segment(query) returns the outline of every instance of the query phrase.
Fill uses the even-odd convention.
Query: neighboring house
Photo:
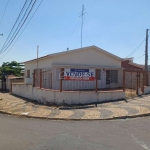
[[[25,62],[25,84],[33,84],[36,77],[34,76],[36,72],[40,69],[44,72],[48,71],[50,73],[48,74],[44,74],[42,77],[42,87],[45,88],[53,89],[58,90],[60,89],[60,80],[61,68],[63,68],[65,77],[68,72],[68,76],[63,81],[63,89],[66,90],[87,89],[94,89],[96,84],[94,80],[93,80],[97,74],[98,83],[98,87],[99,89],[104,88],[111,88],[122,87],[122,65],[121,67],[122,58],[121,58],[102,49],[96,46],[91,46],[87,47],[81,48],[78,49],[65,51],[44,56],[37,59],[30,60]],[[89,79],[86,81],[75,79],[73,79],[71,75],[74,73],[89,72],[92,74],[93,78],[90,82]],[[94,72],[97,70],[97,73]]]
[[[9,75],[7,76],[6,77],[6,90],[11,91],[11,84],[14,83],[24,83],[24,77],[22,76],[18,77],[13,75]]]
[[[125,87],[131,89],[136,89],[137,87],[137,72],[140,71],[144,71],[144,66],[142,65],[137,64],[133,62],[133,58],[127,58],[123,60],[122,59],[121,66],[122,68],[126,70],[128,70],[131,72],[126,72],[125,75]],[[142,89],[143,81],[143,75],[141,72],[140,77],[140,79],[139,84],[141,85],[139,85]]]
[[[132,70],[139,70],[143,71],[144,70],[144,66],[142,65],[137,64],[133,62],[133,58],[125,58],[127,59],[123,59],[121,63],[121,67],[125,69]]]

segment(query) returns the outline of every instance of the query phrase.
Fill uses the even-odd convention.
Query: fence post
[[[40,88],[42,88],[42,69],[40,69]]]
[[[141,73],[139,71],[139,87],[141,87],[140,79],[141,81],[140,76]]]
[[[146,86],[149,86],[149,78],[148,71],[146,71],[146,80],[147,78],[146,82]]]
[[[143,85],[142,90],[143,94],[144,92],[144,88],[145,82],[144,78],[145,80],[145,71],[143,71],[143,83],[142,87]]]
[[[35,71],[34,69],[33,76],[33,87],[35,87]]]
[[[137,72],[137,76],[136,74],[137,79],[136,83],[137,82],[136,94],[138,95],[138,70]]]
[[[125,70],[123,70],[123,91],[125,91]]]
[[[97,81],[98,77],[98,69],[96,69],[95,72],[96,84],[96,93],[98,90],[98,79]]]
[[[60,78],[61,76],[60,81],[60,93],[62,90],[62,79],[63,81],[62,76],[64,76],[64,68],[61,68],[60,71]]]

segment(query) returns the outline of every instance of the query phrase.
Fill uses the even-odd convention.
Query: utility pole
[[[81,49],[82,47],[82,38],[83,34],[82,36],[83,32],[83,27],[84,15],[86,12],[83,11],[85,11],[84,7],[84,3],[82,6],[82,11],[80,17],[82,17],[81,30]]]
[[[146,86],[148,86],[148,33],[149,29],[146,29],[146,39],[145,52],[145,67],[146,77],[145,75],[146,79]]]
[[[37,44],[37,71],[38,69],[38,54],[39,46]]]

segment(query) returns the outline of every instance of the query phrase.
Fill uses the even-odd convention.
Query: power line
[[[36,2],[36,0],[35,0],[31,7],[31,8],[26,17],[18,31],[15,35],[14,37],[11,41],[6,48],[1,50],[0,53],[2,53],[8,49],[8,48],[12,43],[15,39],[21,29],[25,23],[29,16]]]
[[[19,15],[16,20],[7,38],[4,43],[2,48],[1,48],[2,50],[5,45],[7,41],[11,35],[13,31],[13,30],[15,27],[24,9],[28,1],[29,0],[26,0],[19,14]]]
[[[2,37],[4,36],[0,36],[0,43],[1,45]]]
[[[138,50],[139,50],[139,49],[145,41],[145,37],[144,40],[133,50],[130,54],[126,56],[126,58],[132,55]]]
[[[28,10],[30,7],[32,3],[32,0],[31,0],[26,10],[25,9],[25,14],[24,12],[23,16],[17,26],[14,32],[13,33],[13,34],[9,40],[5,45],[3,45],[2,49],[6,49],[4,48],[8,46],[6,45],[9,45],[10,41],[13,39],[14,35],[17,31],[20,26],[20,25],[24,19],[28,11]]]
[[[10,0],[8,0],[5,7],[2,17],[0,21],[0,26],[2,22],[7,8],[9,1]]]
[[[23,28],[22,32],[21,32],[16,40],[9,50],[0,58],[1,61],[9,52],[18,40],[28,25],[34,16],[37,11],[41,5],[43,1],[44,0],[41,0],[41,2],[39,4],[31,17],[24,28]]]
[[[135,59],[133,60],[135,60],[139,59],[145,55],[146,54],[144,54],[140,56]]]

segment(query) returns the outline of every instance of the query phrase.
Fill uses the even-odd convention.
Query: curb
[[[121,116],[109,118],[95,119],[82,119],[68,118],[55,118],[41,117],[33,116],[23,115],[15,114],[3,111],[0,110],[0,113],[3,114],[15,116],[22,118],[20,117],[25,118],[30,118],[43,119],[52,120],[56,120],[60,121],[58,120],[69,121],[95,121],[102,120],[100,121],[111,120],[109,121],[113,120],[126,119],[136,118],[150,116],[150,113],[145,114],[141,114],[129,116]]]

